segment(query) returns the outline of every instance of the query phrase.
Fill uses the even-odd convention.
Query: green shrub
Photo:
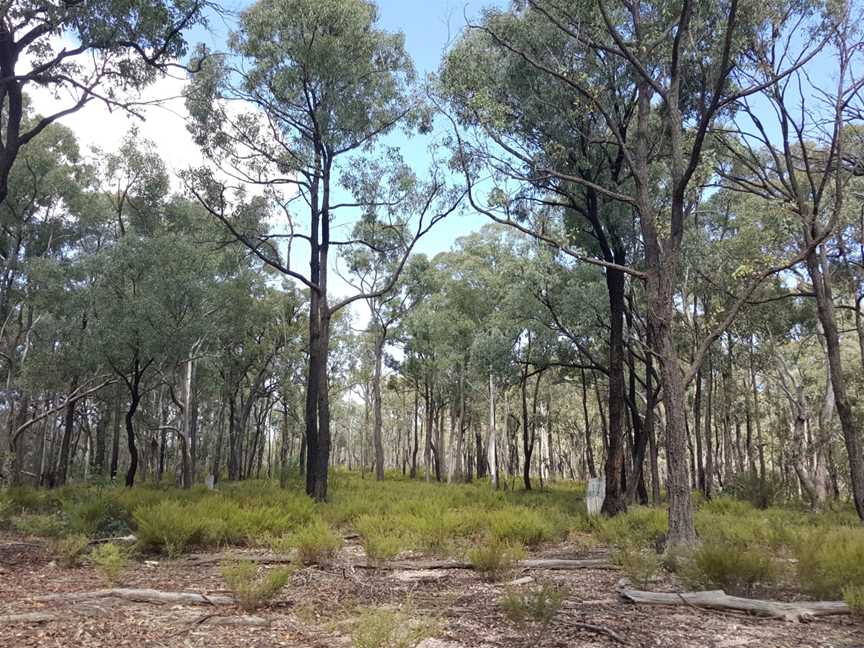
[[[355,623],[352,633],[352,647],[357,648],[411,648],[435,633],[437,626],[433,620],[412,613],[408,610],[395,610],[384,608],[370,608],[362,611]]]
[[[120,582],[121,576],[128,566],[129,562],[128,553],[124,548],[112,543],[104,543],[94,548],[90,553],[90,557],[97,569],[109,585],[115,585]]]
[[[513,507],[497,511],[489,514],[489,529],[492,535],[500,540],[527,546],[534,547],[545,541],[551,540],[554,536],[553,528],[542,513],[536,510],[522,507]]]
[[[48,548],[49,552],[54,555],[61,566],[69,568],[77,566],[83,553],[86,549],[89,543],[88,537],[82,534],[73,534],[58,538],[54,538],[49,541]]]
[[[774,475],[768,476],[763,480],[755,472],[746,472],[737,476],[732,484],[727,486],[729,494],[740,500],[745,501],[758,509],[766,509],[779,503],[782,499],[783,487],[782,481]]]
[[[290,543],[297,551],[299,559],[305,564],[320,564],[331,560],[342,546],[342,538],[328,525],[318,518],[290,536]]]
[[[847,585],[843,590],[843,599],[850,609],[853,615],[861,617],[864,617],[864,585]]]
[[[232,563],[224,563],[221,569],[223,577],[236,599],[241,608],[245,611],[250,612],[262,607],[275,598],[287,583],[292,572],[291,568],[279,568],[261,571],[255,563],[248,561],[240,561]]]
[[[6,490],[4,498],[8,501],[10,510],[15,513],[27,512],[32,513],[44,513],[55,512],[59,509],[60,503],[57,496],[58,491],[41,489],[26,487],[13,487]]]
[[[631,508],[626,512],[600,522],[600,536],[609,544],[615,546],[632,546],[648,548],[656,546],[661,538],[665,537],[668,525],[666,510],[637,506]]]
[[[23,534],[53,538],[59,538],[66,530],[66,525],[62,518],[56,514],[32,513],[23,513],[12,518],[12,524],[15,529]]]
[[[567,590],[551,582],[543,582],[537,587],[530,588],[526,590],[510,589],[498,603],[510,620],[518,624],[530,622],[537,623],[544,627],[548,625],[560,609],[563,602],[567,595]]]
[[[130,533],[131,515],[128,509],[115,499],[104,494],[98,494],[94,497],[86,497],[82,499],[66,501],[63,505],[63,510],[68,520],[69,528],[76,532],[85,534],[91,537],[113,537],[126,535]]]
[[[758,546],[748,546],[731,542],[707,541],[693,551],[683,567],[682,575],[687,582],[695,586],[707,588],[719,588],[733,594],[750,593],[757,584],[767,585],[775,582],[778,575],[777,565],[768,549]]]
[[[804,591],[818,598],[835,600],[841,597],[845,588],[849,587],[864,586],[864,529],[843,528],[825,529],[820,528],[802,534],[800,541],[795,549],[799,581]]]
[[[468,559],[476,571],[490,580],[497,580],[502,578],[512,571],[518,562],[525,557],[525,551],[521,546],[505,541],[495,536],[486,539],[468,552]]]
[[[361,537],[361,541],[368,558],[375,561],[389,560],[394,558],[410,544],[410,539],[406,535],[405,529],[399,527],[387,516],[364,515],[357,519],[355,527]]]
[[[629,579],[638,586],[643,587],[653,580],[657,574],[660,564],[659,557],[653,549],[629,545],[625,545],[617,548],[612,554],[613,562],[620,566]]]
[[[203,526],[190,509],[179,502],[172,500],[164,500],[157,504],[136,510],[134,517],[137,527],[137,535],[139,542],[144,548],[153,549],[165,553],[172,558],[180,555],[191,545],[199,541],[202,536]]]
[[[754,511],[753,504],[725,495],[706,501],[699,510],[720,515],[732,515],[737,517],[750,516]]]

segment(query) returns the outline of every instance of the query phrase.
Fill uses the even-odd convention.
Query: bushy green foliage
[[[128,508],[116,499],[103,492],[98,492],[94,497],[82,497],[69,500],[63,503],[63,511],[67,519],[70,530],[93,537],[112,537],[126,535],[130,532],[132,516]]]
[[[860,617],[864,617],[864,585],[847,585],[843,590],[843,600],[849,607],[853,615]]]
[[[411,648],[434,633],[437,626],[434,620],[412,613],[409,605],[406,609],[396,610],[388,608],[371,608],[362,610],[354,625],[352,633],[352,647],[357,648]]]
[[[728,485],[727,489],[730,494],[739,500],[747,502],[759,509],[766,509],[780,503],[782,499],[783,485],[779,479],[769,475],[763,480],[755,472],[746,472],[737,476],[732,484]]]
[[[518,561],[525,557],[525,550],[520,546],[504,540],[496,536],[491,536],[479,543],[468,552],[468,559],[476,571],[490,580],[498,580],[510,573],[515,567]]]
[[[632,582],[641,587],[645,586],[655,578],[660,566],[660,560],[653,548],[648,548],[632,545],[624,545],[616,548],[612,555],[613,561],[620,566],[626,575]]]
[[[69,568],[74,567],[78,565],[82,556],[88,545],[89,541],[88,536],[81,534],[71,534],[66,536],[51,539],[48,544],[48,549],[51,554],[54,555],[60,565]]]
[[[705,588],[718,588],[734,594],[749,594],[757,584],[769,585],[775,582],[779,572],[777,564],[772,555],[765,547],[747,545],[734,542],[713,540],[705,542],[695,549],[684,563],[681,576],[693,586]]]
[[[622,547],[654,547],[667,531],[667,515],[666,510],[637,506],[629,508],[627,512],[602,521],[600,528],[600,536],[610,545]]]
[[[300,561],[306,564],[319,564],[329,561],[335,556],[342,544],[342,538],[328,525],[321,520],[317,518],[290,536],[290,543],[297,551]]]
[[[53,538],[59,538],[66,530],[66,525],[63,519],[57,514],[35,513],[22,513],[12,518],[12,525],[14,529],[23,534]]]
[[[842,596],[845,588],[864,586],[864,528],[836,528],[830,530],[818,529],[803,533],[795,550],[799,580],[802,590],[818,598],[837,600]]]
[[[241,608],[249,613],[265,605],[275,598],[287,583],[292,572],[291,568],[278,568],[262,570],[254,563],[249,561],[240,561],[231,563],[224,563],[221,568],[222,575]]]
[[[541,512],[523,507],[514,507],[494,512],[489,514],[489,529],[494,537],[503,541],[534,547],[553,538],[554,534],[552,527]]]
[[[119,583],[123,572],[127,569],[129,562],[128,552],[123,548],[113,543],[104,543],[94,548],[90,553],[90,557],[97,569],[109,585],[115,585]]]
[[[516,589],[509,589],[498,603],[510,621],[520,624],[533,622],[545,626],[549,624],[560,609],[568,593],[566,589],[552,582],[544,581],[538,586],[522,590]]]
[[[356,522],[355,527],[361,536],[362,544],[368,558],[377,561],[388,560],[394,558],[410,544],[404,529],[398,529],[389,524],[387,518],[368,514],[360,517]]]
[[[199,519],[185,506],[179,502],[172,500],[165,500],[160,503],[137,510],[134,515],[137,528],[137,535],[139,543],[145,548],[163,551],[170,557],[176,557],[180,555],[191,545],[199,541],[202,536],[202,526]]]

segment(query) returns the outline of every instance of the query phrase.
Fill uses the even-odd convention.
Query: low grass
[[[217,492],[199,486],[185,491],[166,486],[143,485],[130,489],[106,486],[71,485],[55,490],[16,488],[0,491],[0,524],[26,535],[48,538],[58,556],[64,538],[106,538],[135,533],[140,549],[174,557],[195,549],[228,546],[266,546],[278,551],[296,551],[302,563],[318,563],[330,561],[341,546],[344,533],[355,532],[371,561],[383,561],[405,556],[469,557],[485,575],[507,571],[506,564],[545,545],[568,539],[581,554],[596,546],[610,546],[613,557],[636,583],[649,583],[660,564],[677,573],[691,586],[724,588],[741,594],[781,584],[814,597],[838,600],[864,586],[864,533],[851,506],[839,506],[816,514],[795,503],[766,507],[769,498],[741,500],[726,496],[697,501],[696,524],[701,543],[697,550],[684,554],[665,551],[666,509],[635,506],[613,519],[587,518],[581,485],[557,483],[541,491],[493,491],[485,480],[462,485],[428,483],[391,473],[383,483],[339,470],[332,473],[330,502],[317,504],[305,495],[299,480],[284,490],[270,480],[220,484]]]

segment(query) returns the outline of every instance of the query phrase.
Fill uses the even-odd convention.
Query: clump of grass
[[[410,606],[406,609],[397,610],[386,608],[370,608],[362,611],[356,621],[352,633],[352,648],[411,648],[435,633],[437,626],[434,620],[411,613]]]
[[[299,560],[307,565],[325,563],[334,557],[342,545],[342,538],[328,525],[318,518],[311,523],[303,527],[289,537],[289,542],[297,551]]]
[[[94,495],[87,493],[82,497],[66,501],[63,505],[63,511],[68,520],[69,527],[72,531],[85,534],[91,537],[109,537],[125,535],[130,532],[131,515],[130,511],[116,499],[103,491],[99,491]]]
[[[662,509],[656,509],[639,506],[629,508],[626,512],[600,522],[600,537],[611,546],[628,547],[633,546],[644,548],[656,546],[666,533],[668,525],[666,512]]]
[[[56,514],[36,513],[22,513],[12,518],[12,525],[14,529],[23,534],[29,535],[53,538],[58,538],[63,535],[67,528],[61,517]]]
[[[516,624],[537,623],[544,627],[548,625],[560,609],[562,604],[568,593],[566,589],[554,583],[546,581],[535,587],[524,590],[512,589],[506,592],[499,603],[506,616]]]
[[[638,586],[643,587],[652,581],[656,576],[660,566],[660,560],[656,552],[652,549],[631,545],[624,545],[617,548],[612,555],[613,561],[620,566],[629,579]]]
[[[291,568],[279,568],[260,571],[257,565],[250,561],[239,561],[223,564],[221,568],[222,574],[229,588],[233,593],[239,605],[244,611],[251,612],[265,605],[275,598],[287,583],[292,572]]]
[[[843,590],[843,599],[850,609],[853,615],[860,617],[864,617],[864,585],[847,585]]]
[[[845,588],[852,587],[864,587],[864,530],[856,528],[835,528],[814,530],[803,533],[795,549],[798,576],[802,590],[818,598],[835,600],[842,596]]]
[[[115,585],[120,583],[123,572],[127,569],[129,562],[128,553],[121,547],[113,543],[104,543],[94,548],[90,553],[90,557],[97,569],[109,585]]]
[[[410,539],[406,537],[404,529],[397,526],[386,516],[363,515],[356,521],[355,528],[361,537],[361,541],[367,556],[370,560],[377,561],[389,560],[394,558],[409,545]]]
[[[202,526],[196,516],[185,506],[179,502],[171,500],[164,500],[155,505],[145,507],[136,511],[134,515],[137,526],[137,535],[139,542],[143,547],[157,550],[164,553],[173,558],[179,556],[191,545],[200,540],[202,533]]]
[[[555,534],[553,528],[541,511],[524,507],[509,507],[489,514],[489,530],[492,535],[502,541],[516,543],[525,546],[534,547],[546,541],[552,540]]]
[[[525,551],[521,546],[503,540],[497,537],[493,536],[484,540],[468,552],[468,559],[476,571],[489,580],[498,580],[504,577],[514,569],[518,561],[525,557]]]
[[[55,556],[59,564],[64,567],[71,568],[77,566],[80,562],[81,558],[89,543],[88,536],[81,534],[72,534],[62,537],[50,539],[48,546],[49,552]]]
[[[747,546],[739,543],[710,540],[695,548],[684,563],[681,574],[687,582],[694,586],[723,589],[728,592],[738,594],[749,594],[757,584],[768,585],[776,582],[779,573],[777,564],[766,547],[758,546]]]

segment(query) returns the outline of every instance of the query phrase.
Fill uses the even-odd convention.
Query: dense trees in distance
[[[435,75],[419,81],[402,35],[381,28],[376,4],[368,0],[257,0],[237,15],[223,52],[190,48],[185,35],[213,11],[196,1],[62,3],[0,3],[0,347],[3,385],[0,407],[0,480],[56,487],[71,481],[196,483],[303,475],[307,494],[324,501],[333,468],[446,482],[488,480],[490,489],[539,489],[555,480],[605,479],[604,514],[616,515],[635,503],[669,503],[669,545],[694,544],[693,494],[736,493],[766,503],[777,497],[799,498],[815,509],[848,499],[864,520],[864,292],[862,7],[856,2],[657,1],[648,3],[521,0],[481,13],[449,46]],[[133,128],[117,151],[85,152],[61,117],[94,101],[134,111],[135,97],[168,66],[186,69],[189,129],[205,160],[201,167],[172,174],[154,145]],[[31,86],[72,92],[73,102],[49,115],[37,114],[26,97]],[[418,245],[433,227],[453,234],[451,248],[421,255]],[[429,146],[422,168],[401,146],[406,137]],[[482,213],[488,223],[468,232],[459,216]]]

